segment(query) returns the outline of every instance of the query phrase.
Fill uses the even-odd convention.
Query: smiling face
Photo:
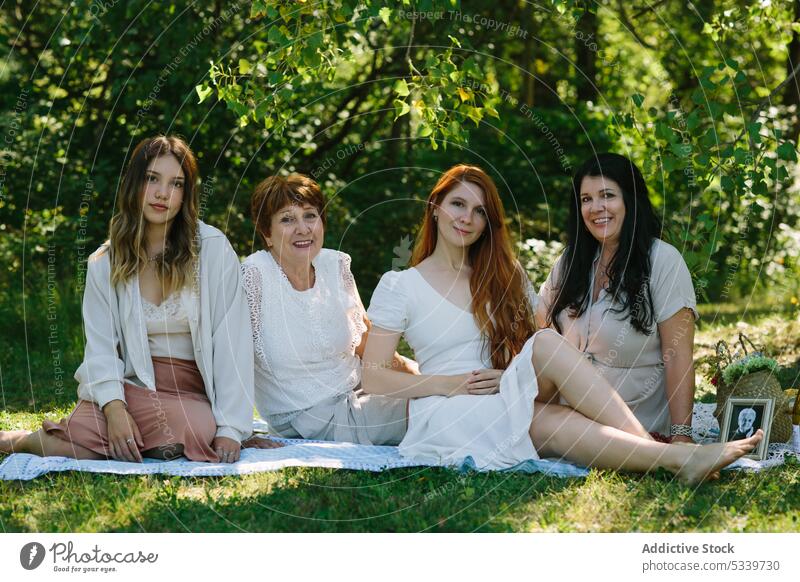
[[[602,244],[615,244],[619,242],[626,211],[622,190],[614,180],[600,176],[585,176],[582,181],[580,191],[580,202],[581,214],[585,225],[590,234]]]
[[[746,408],[740,412],[738,422],[740,431],[745,432],[752,428],[756,418],[756,413],[754,409],[750,408]]]
[[[270,251],[277,255],[283,261],[302,263],[306,264],[318,255],[322,247],[324,236],[324,230],[323,223],[317,208],[309,204],[301,205],[289,205],[282,208],[272,215],[270,226],[270,234],[266,238]]]
[[[148,224],[156,225],[171,224],[174,219],[180,211],[184,196],[185,178],[183,170],[178,160],[171,154],[153,159],[147,167],[144,183],[142,203],[142,209],[145,220]]]
[[[434,215],[437,219],[438,239],[459,247],[468,247],[480,238],[488,223],[485,207],[485,196],[483,190],[477,185],[470,182],[461,182],[446,194],[438,207],[434,209]]]

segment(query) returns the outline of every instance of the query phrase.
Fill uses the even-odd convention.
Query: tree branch
[[[656,47],[642,38],[636,30],[634,24],[630,21],[625,8],[623,0],[617,0],[617,5],[621,20],[623,24],[627,29],[641,45],[649,49],[654,50]]]
[[[769,95],[762,99],[752,114],[748,122],[740,133],[732,143],[737,143],[746,133],[748,136],[748,140],[751,151],[755,151],[755,145],[752,138],[749,133],[748,126],[757,121],[758,117],[764,109],[786,85],[793,81],[800,73],[800,63],[798,63],[786,78],[776,87],[771,91]]]

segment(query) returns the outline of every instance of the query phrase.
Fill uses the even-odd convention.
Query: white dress
[[[323,248],[312,261],[315,272],[315,286],[302,292],[294,289],[283,271],[270,253],[262,250],[249,256],[243,264],[243,284],[250,308],[255,357],[255,401],[257,410],[272,432],[284,437],[344,441],[365,444],[397,444],[403,437],[406,427],[406,400],[366,394],[360,390],[361,361],[355,353],[365,331],[364,310],[350,268],[351,258],[345,253]]]
[[[538,392],[537,380],[531,361],[533,344],[539,333],[555,333],[543,329],[530,338],[502,375],[499,393],[490,395],[431,396],[412,400],[409,407],[409,426],[405,437],[400,444],[400,454],[420,461],[460,465],[468,457],[472,458],[477,468],[482,470],[508,468],[527,460],[539,458],[529,435],[535,397]],[[415,267],[405,271],[385,273],[373,294],[368,314],[373,325],[388,330],[402,332],[413,350],[422,375],[457,375],[492,366],[485,347],[484,337],[480,332],[471,313],[463,310],[440,295],[424,278]],[[535,296],[529,292],[529,301],[535,304]]]

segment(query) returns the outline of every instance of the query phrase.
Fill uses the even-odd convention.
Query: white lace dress
[[[529,431],[538,384],[531,360],[534,340],[541,333],[555,333],[550,330],[541,330],[530,338],[502,375],[499,393],[490,395],[431,396],[411,400],[409,406],[409,428],[399,447],[401,455],[425,462],[459,465],[469,456],[480,470],[508,468],[527,460],[539,458],[529,435]],[[373,295],[368,314],[373,326],[402,333],[414,351],[423,375],[457,375],[492,366],[484,348],[484,339],[471,312],[467,312],[444,298],[428,283],[415,267],[402,272],[388,272],[382,278]],[[533,305],[537,299],[529,287],[529,300]]]
[[[365,331],[364,310],[350,268],[350,258],[347,254],[323,248],[312,261],[315,272],[315,286],[305,291],[295,290],[270,252],[262,250],[249,256],[243,263],[243,284],[250,309],[255,351],[255,393],[256,407],[273,432],[283,437],[355,442],[363,444],[396,444],[403,438],[406,426],[406,400],[363,394],[360,389],[361,363],[355,352]]]

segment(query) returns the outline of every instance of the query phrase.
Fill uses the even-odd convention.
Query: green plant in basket
[[[725,384],[731,385],[746,375],[760,371],[767,371],[772,373],[776,373],[780,366],[776,360],[765,356],[759,352],[755,352],[731,363],[722,370],[722,378]]]
[[[773,398],[775,405],[771,420],[770,443],[785,442],[792,436],[791,401],[782,390],[776,374],[782,369],[775,359],[765,356],[763,348],[759,349],[744,334],[739,333],[739,343],[744,353],[744,357],[734,358],[724,340],[718,342],[716,348],[716,372],[711,382],[717,387],[715,416],[721,424],[726,402],[731,398]],[[747,344],[753,349],[748,353]]]

